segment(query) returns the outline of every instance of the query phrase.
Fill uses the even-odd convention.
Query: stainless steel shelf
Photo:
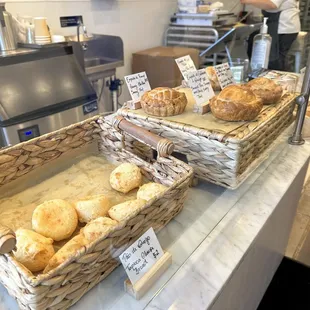
[[[196,48],[201,51],[205,50],[205,49],[213,44],[218,40],[219,36],[218,30],[214,28],[210,27],[196,26],[180,26],[182,25],[174,26],[170,25],[165,32],[164,45],[169,46],[180,46],[185,47]],[[218,57],[215,53],[213,56],[203,57],[201,60],[201,66],[216,65]]]

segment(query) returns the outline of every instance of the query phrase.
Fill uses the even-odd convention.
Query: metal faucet
[[[88,44],[85,42],[80,42],[80,27],[82,27],[83,35],[83,36],[88,37],[86,26],[81,22],[83,21],[80,21],[77,27],[77,35],[78,41],[81,45],[83,50],[86,51],[88,47]]]

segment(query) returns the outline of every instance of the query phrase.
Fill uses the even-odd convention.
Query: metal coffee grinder
[[[17,45],[14,32],[12,16],[10,13],[6,11],[5,7],[5,3],[1,2],[0,3],[0,50],[2,51],[6,51],[15,50],[17,47]]]

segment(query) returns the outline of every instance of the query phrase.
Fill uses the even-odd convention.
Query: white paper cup
[[[50,34],[47,23],[47,19],[44,17],[35,17],[34,20],[35,36],[50,36]]]
[[[38,44],[46,44],[51,43],[51,38],[47,39],[39,39],[35,38],[35,42]]]

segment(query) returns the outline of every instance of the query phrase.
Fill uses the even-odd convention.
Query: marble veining
[[[300,169],[305,163],[310,153],[310,144],[300,147],[292,147],[287,144],[287,132],[277,140],[274,150],[267,160],[235,191],[227,190],[211,184],[201,182],[199,186],[191,189],[183,211],[166,227],[159,233],[158,237],[163,248],[171,253],[173,258],[173,264],[167,271],[141,300],[137,301],[124,292],[123,285],[126,276],[122,267],[117,268],[109,277],[86,294],[72,309],[77,310],[87,309],[91,310],[120,309],[132,310],[147,309],[205,309],[210,306],[246,253],[249,247]],[[7,293],[0,284],[0,310],[18,310],[17,304]]]
[[[239,200],[225,217],[215,228],[206,239],[187,261],[164,289],[149,304],[145,309],[187,309],[191,308],[198,309],[208,309],[211,305],[237,266],[245,255],[261,229],[264,225],[302,167],[308,160],[310,152],[310,144],[300,147],[286,146],[279,156],[267,166],[264,172],[248,190],[243,197]],[[186,294],[188,286],[191,288],[190,294]],[[182,281],[182,285],[177,284]]]

